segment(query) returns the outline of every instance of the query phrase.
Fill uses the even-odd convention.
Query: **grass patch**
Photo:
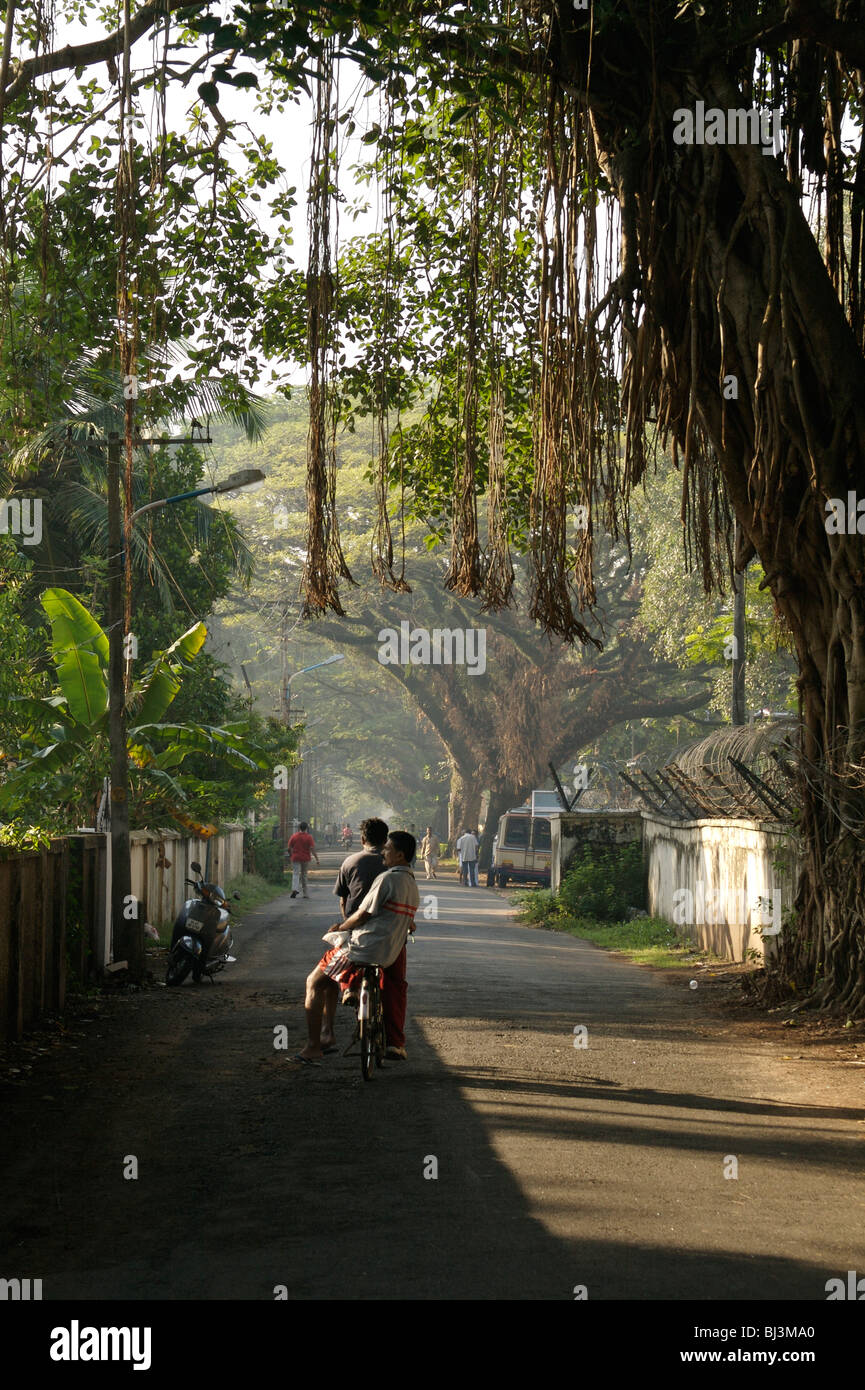
[[[547,889],[515,896],[520,908],[518,919],[526,924],[569,934],[625,955],[633,962],[663,968],[689,969],[700,963],[721,963],[723,959],[679,937],[673,924],[663,919],[641,917],[619,922],[607,922],[562,911],[554,894]]]
[[[291,876],[287,875],[282,883],[276,883],[256,874],[249,874],[239,876],[226,885],[226,892],[230,897],[235,892],[240,893],[240,901],[232,904],[232,914],[236,912],[239,917],[246,911],[256,908],[290,891],[291,885]]]

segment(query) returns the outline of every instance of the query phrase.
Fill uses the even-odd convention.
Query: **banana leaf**
[[[109,700],[105,673],[108,663],[108,639],[99,624],[73,595],[64,589],[52,588],[42,592],[41,602],[51,622],[52,634],[52,654],[57,670],[57,676],[71,714],[79,724],[90,726],[105,712]]]
[[[163,724],[138,725],[130,731],[130,741],[137,751],[150,751],[155,765],[162,768],[178,766],[188,754],[197,752],[217,754],[235,765],[262,771],[269,766],[268,760],[254,745],[238,736],[218,727],[161,723]],[[158,752],[152,748],[152,739],[171,739],[170,746]]]
[[[170,659],[175,657],[182,661],[190,661],[202,647],[207,635],[205,623],[200,622],[181,636],[157,658],[146,681],[144,699],[135,716],[136,726],[141,727],[158,722],[172,702],[180,687],[180,674],[177,663]]]

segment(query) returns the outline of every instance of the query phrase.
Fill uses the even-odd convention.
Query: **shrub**
[[[520,920],[532,923],[542,923],[557,914],[559,906],[556,894],[546,889],[537,889],[517,894],[517,901],[520,907]]]
[[[606,921],[622,921],[630,915],[630,909],[645,907],[645,886],[641,847],[634,843],[602,847],[589,844],[582,847],[578,859],[569,869],[562,882],[559,893],[560,908],[576,916],[587,916]]]
[[[250,871],[273,883],[282,883],[284,879],[284,859],[282,845],[279,837],[273,838],[271,823],[267,822],[253,830],[245,831],[245,847],[249,852]]]

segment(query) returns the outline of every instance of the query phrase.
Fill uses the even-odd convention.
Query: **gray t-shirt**
[[[368,892],[375,880],[383,871],[385,867],[384,859],[380,851],[364,849],[347,857],[341,865],[333,893],[344,901],[346,917],[352,915]]]
[[[393,963],[403,949],[420,900],[414,875],[408,866],[396,865],[380,874],[356,910],[361,909],[370,914],[369,920],[352,929],[350,941],[346,948],[349,960],[387,967]]]

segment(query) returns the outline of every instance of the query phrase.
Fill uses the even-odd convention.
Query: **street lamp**
[[[131,893],[131,863],[129,833],[129,792],[124,675],[124,631],[123,574],[125,565],[119,499],[120,437],[113,433],[108,440],[108,510],[109,552],[108,585],[109,652],[109,699],[108,718],[110,751],[111,919],[115,961],[125,960],[133,978],[141,978],[144,966],[143,941],[138,906]],[[150,502],[132,514],[130,521],[141,514],[173,503],[208,494],[229,492],[263,481],[265,475],[258,469],[242,469],[221,483]]]
[[[284,679],[282,704],[284,725],[288,725],[290,713],[290,685],[293,679],[302,674],[345,659],[344,654],[334,654],[322,661],[300,669]],[[287,788],[282,788],[280,792],[280,841],[284,849],[287,839]]]
[[[210,486],[188,491],[163,499],[153,501],[139,508],[131,514],[130,521],[149,511],[171,504],[211,494],[223,494],[256,487],[265,480],[265,475],[260,469],[246,468],[237,471],[221,482]]]

